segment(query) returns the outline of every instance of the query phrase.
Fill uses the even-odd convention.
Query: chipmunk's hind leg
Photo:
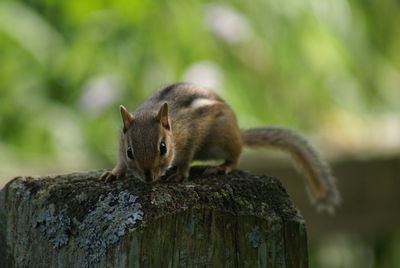
[[[226,119],[227,120],[222,120],[214,124],[214,129],[210,132],[213,133],[211,140],[211,143],[217,145],[218,151],[222,152],[222,157],[225,161],[220,165],[215,167],[211,167],[205,170],[204,174],[226,174],[230,172],[235,169],[237,165],[242,151],[243,143],[241,133],[237,125],[236,120],[232,120]],[[227,116],[235,116],[229,114]]]

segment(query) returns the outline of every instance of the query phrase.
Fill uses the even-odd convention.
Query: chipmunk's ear
[[[134,119],[133,115],[127,111],[127,109],[122,105],[120,105],[120,110],[121,116],[123,123],[123,132],[125,133],[133,121]]]
[[[168,115],[168,104],[166,103],[164,103],[161,107],[156,118],[160,121],[161,124],[165,129],[170,130],[170,127]]]

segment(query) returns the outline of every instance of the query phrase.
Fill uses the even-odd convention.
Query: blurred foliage
[[[400,27],[399,4],[396,0],[374,1],[347,0],[260,1],[228,1],[214,2],[197,0],[175,1],[132,1],[118,0],[64,1],[44,0],[4,1],[0,1],[0,141],[1,159],[3,163],[35,162],[39,158],[43,163],[47,158],[54,166],[73,162],[73,167],[110,165],[113,161],[119,124],[117,104],[122,103],[132,109],[156,88],[177,81],[192,81],[216,88],[238,112],[241,125],[245,127],[261,124],[282,124],[304,129],[314,128],[321,122],[329,121],[340,111],[372,116],[386,111],[398,111],[400,75]]]
[[[369,237],[361,237],[355,234],[341,234],[331,235],[322,239],[315,244],[311,244],[310,257],[310,267],[339,268],[374,268],[390,268],[397,267],[400,262],[400,236],[398,231],[393,234],[379,235],[369,235]]]

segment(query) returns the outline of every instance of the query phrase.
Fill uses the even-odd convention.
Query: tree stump
[[[102,171],[96,171],[44,177],[17,177],[5,186],[0,193],[0,267],[223,267],[308,267],[307,239],[304,221],[279,181],[273,177],[252,175],[241,171],[235,171],[228,175],[203,175],[204,167],[193,167],[188,181],[183,183],[161,182],[149,185],[138,180],[131,174],[120,180],[107,184],[99,180]]]

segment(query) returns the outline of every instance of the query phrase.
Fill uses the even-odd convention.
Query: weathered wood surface
[[[0,192],[0,267],[307,267],[307,241],[304,221],[295,208],[279,181],[272,177],[251,175],[238,170],[227,176],[202,176],[203,167],[193,168],[190,181],[183,183],[160,182],[153,185],[146,185],[130,175],[122,180],[107,184],[98,180],[101,171],[35,178],[29,177],[19,177],[7,184]]]

